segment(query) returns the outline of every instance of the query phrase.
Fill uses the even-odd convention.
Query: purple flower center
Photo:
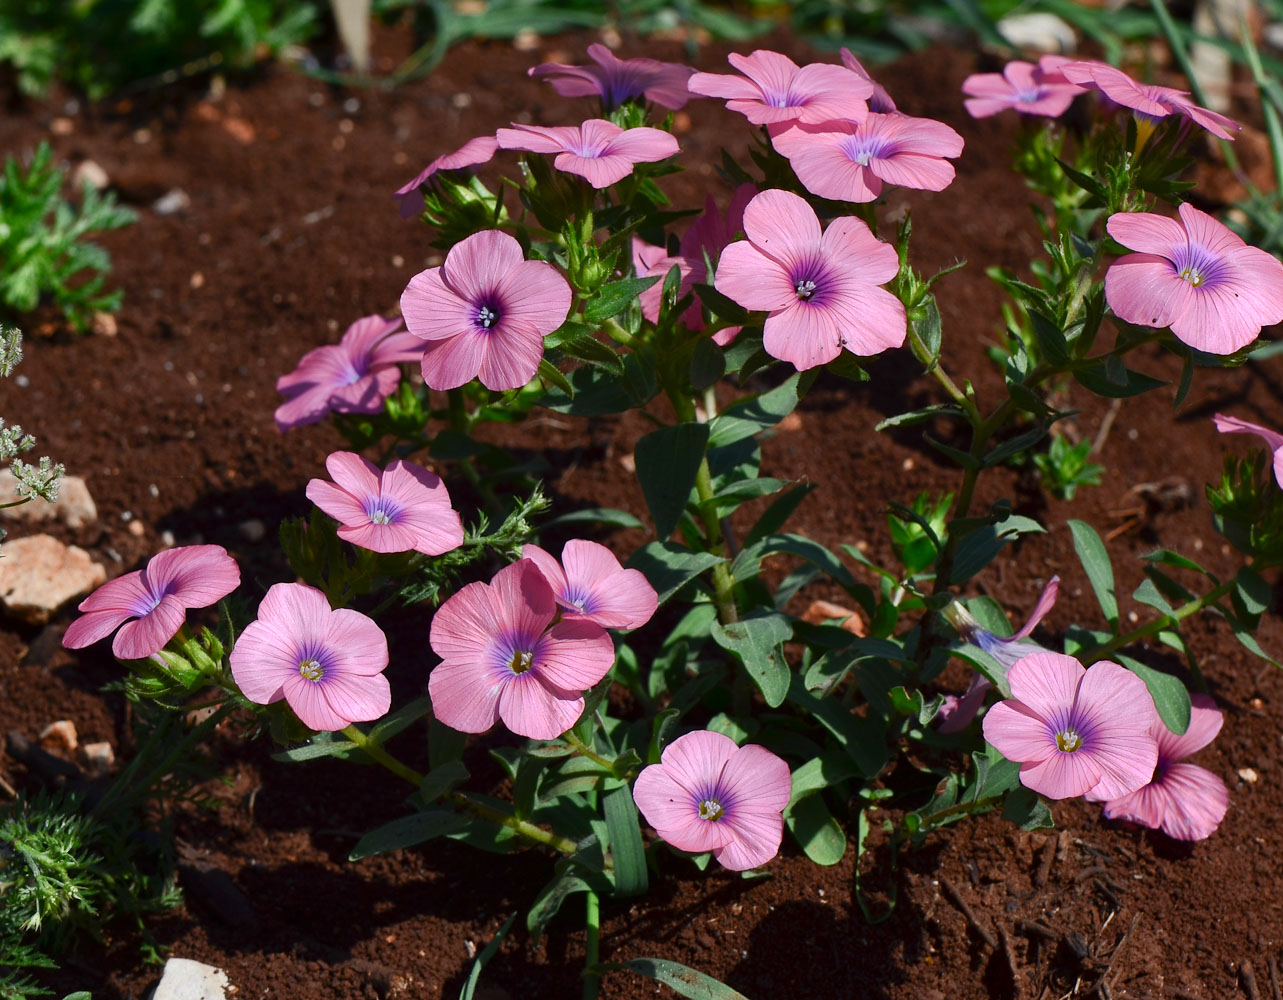
[[[1033,104],[1043,99],[1045,93],[1043,88],[1039,87],[1016,92],[1014,96],[1016,102],[1026,104]]]
[[[483,304],[478,307],[477,316],[477,324],[483,329],[489,330],[498,323],[500,316],[499,311],[494,306]]]
[[[383,525],[396,524],[400,518],[402,511],[400,505],[390,498],[375,496],[366,499],[363,505],[366,515],[372,524]]]
[[[595,610],[597,603],[593,594],[577,587],[570,587],[562,596],[562,600],[584,614],[590,614]]]
[[[310,658],[300,661],[298,668],[299,674],[305,679],[314,682],[319,682],[324,676],[325,672],[320,662],[314,658]]]
[[[321,682],[327,674],[332,664],[330,655],[315,643],[307,643],[301,648],[297,649],[295,655],[298,665],[298,672],[304,679],[316,683]]]
[[[513,674],[519,675],[528,671],[533,666],[534,653],[531,651],[515,650],[508,665]]]
[[[798,299],[804,301],[809,301],[818,289],[815,281],[808,279],[801,279],[795,285],[795,289]]]
[[[716,822],[725,818],[733,811],[734,803],[717,781],[713,781],[701,788],[695,790],[692,800],[692,805],[700,819],[711,822]]]
[[[725,810],[720,802],[715,799],[702,799],[698,804],[698,814],[701,819],[712,822],[720,820],[725,815]]]
[[[1175,273],[1196,288],[1206,285],[1214,288],[1223,279],[1225,270],[1222,260],[1204,247],[1196,244],[1190,244],[1184,247],[1175,248],[1171,261]]]
[[[895,144],[878,135],[866,134],[858,134],[847,137],[841,144],[841,150],[852,161],[862,166],[867,166],[871,159],[887,159],[896,152]]]
[[[821,306],[826,296],[828,273],[819,259],[799,260],[793,267],[789,276],[789,280],[799,301]]]
[[[1082,736],[1073,728],[1067,727],[1056,733],[1055,737],[1058,749],[1063,752],[1070,753],[1074,752],[1082,748],[1084,741]]]

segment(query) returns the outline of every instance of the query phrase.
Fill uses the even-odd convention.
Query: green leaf
[[[1095,530],[1083,521],[1069,519],[1068,524],[1072,533],[1074,548],[1085,571],[1104,615],[1113,630],[1117,630],[1119,618],[1112,565],[1102,540]]]
[[[793,770],[792,775],[792,789],[789,807],[796,805],[803,798],[831,787],[858,775],[859,772],[850,756],[834,753],[827,753],[817,757],[813,757]]]
[[[863,717],[854,715],[834,698],[820,698],[807,690],[802,679],[794,674],[791,680],[787,698],[830,732],[841,747],[849,754],[864,777],[870,778],[879,773],[888,759],[886,728],[881,719],[870,716]]]
[[[968,581],[987,565],[1007,543],[1024,534],[1045,532],[1044,528],[1031,518],[1013,514],[992,525],[982,525],[964,536],[956,543],[950,579],[951,584],[958,585]]]
[[[1019,786],[1020,763],[1008,760],[992,746],[986,743],[984,752],[973,752],[972,758],[976,771],[975,779],[967,796],[967,801],[976,801],[1001,795]]]
[[[552,386],[564,393],[568,397],[573,399],[575,391],[570,382],[547,357],[541,359],[538,368],[538,375],[545,384]]]
[[[1121,362],[1111,354],[1107,359],[1095,362],[1084,367],[1075,369],[1073,373],[1076,380],[1090,390],[1106,398],[1125,398],[1141,394],[1168,384],[1167,382],[1121,366]],[[1112,359],[1117,366],[1109,364]]]
[[[624,784],[605,795],[603,805],[610,841],[610,850],[615,863],[615,889],[619,896],[643,895],[648,889],[648,878],[645,853],[639,826],[638,814],[629,786]]]
[[[661,280],[661,275],[652,277],[624,279],[603,285],[599,290],[597,295],[586,304],[583,311],[584,320],[590,324],[600,323],[619,314],[645,290]]]
[[[657,958],[643,957],[629,960],[625,962],[600,964],[587,971],[598,973],[620,970],[633,972],[655,980],[668,986],[681,996],[693,1000],[749,1000],[749,998],[705,974],[674,961]]]
[[[358,748],[355,743],[345,740],[335,740],[322,742],[319,738],[315,738],[309,743],[272,754],[272,759],[278,761],[299,762],[317,759],[330,756],[346,757]]]
[[[747,324],[750,318],[749,313],[742,307],[710,285],[701,283],[697,283],[692,286],[694,291],[704,306],[710,310],[717,318],[733,326],[737,325],[742,326]]]
[[[760,477],[731,483],[718,491],[706,503],[720,507],[725,506],[736,506],[745,501],[772,495],[779,492],[790,484],[790,481],[769,477]]]
[[[875,426],[875,430],[880,432],[895,427],[905,427],[914,426],[928,421],[940,416],[947,416],[961,419],[965,418],[965,414],[956,404],[930,404],[932,405],[883,419]]]
[[[786,825],[810,860],[821,866],[829,866],[837,864],[843,856],[847,845],[844,831],[830,812],[821,795],[810,795],[800,800],[785,810],[784,817]]]
[[[622,375],[624,371],[623,361],[614,349],[591,336],[586,336],[573,339],[559,345],[559,351],[566,356],[605,368],[613,374]]]
[[[715,623],[711,630],[712,637],[721,646],[737,656],[759,687],[768,706],[774,708],[783,703],[788,692],[791,676],[790,668],[783,655],[781,644],[792,637],[793,629],[787,616],[777,613],[761,615],[726,625]]]
[[[1030,831],[1055,827],[1050,808],[1030,789],[1022,786],[1013,790],[1008,794],[1004,803],[1003,818],[1023,830]]]
[[[760,395],[737,400],[709,422],[710,435],[708,446],[710,450],[732,444],[774,426],[795,409],[801,397],[813,381],[814,375],[807,376],[803,384],[803,373],[797,372],[776,388]]]
[[[1158,589],[1153,580],[1147,577],[1138,587],[1132,596],[1138,602],[1154,608],[1164,615],[1173,616],[1174,610]]]
[[[1144,681],[1152,697],[1160,717],[1169,730],[1178,735],[1185,733],[1189,725],[1191,714],[1191,703],[1188,691],[1183,683],[1176,677],[1159,671],[1123,654],[1115,654],[1116,659],[1125,667]]]
[[[560,525],[583,523],[591,523],[626,529],[644,529],[644,523],[629,512],[612,508],[594,507],[569,512],[543,522],[542,528]]]
[[[1141,556],[1143,560],[1169,566],[1175,568],[1191,570],[1208,576],[1208,571],[1196,562],[1173,551],[1165,549],[1158,549]]]
[[[498,951],[503,940],[515,922],[517,913],[513,912],[475,959],[468,977],[460,993],[459,1000],[474,1000],[475,992],[481,973],[486,965]]]
[[[419,796],[424,803],[430,804],[469,778],[469,771],[462,762],[457,760],[448,762],[432,769],[426,774],[418,792]]]
[[[744,537],[743,546],[748,547],[768,536],[779,532],[799,505],[817,486],[813,483],[801,483],[773,501],[767,509]]]
[[[1259,616],[1268,609],[1272,599],[1272,588],[1262,577],[1249,567],[1242,567],[1235,578],[1233,596],[1240,614],[1252,618]]]
[[[694,423],[683,423],[654,431],[637,441],[634,454],[636,473],[656,527],[656,533],[662,539],[668,538],[676,527],[692,490],[709,441],[709,425]]]
[[[701,391],[717,383],[726,372],[726,360],[724,352],[710,338],[704,338],[695,342],[692,349],[689,370],[689,379],[692,387],[697,391]]]
[[[537,944],[547,923],[554,917],[567,898],[577,893],[593,891],[593,886],[576,873],[573,865],[567,867],[550,881],[539,893],[527,914],[526,923],[532,937],[532,944]]]
[[[696,552],[670,542],[653,542],[637,550],[627,562],[628,567],[641,571],[659,595],[659,603],[663,604],[681,587],[700,574],[726,559],[708,552]]]
[[[453,810],[443,809],[431,809],[398,818],[368,833],[360,839],[349,855],[349,862],[394,850],[408,848],[463,829],[467,824],[466,819]]]

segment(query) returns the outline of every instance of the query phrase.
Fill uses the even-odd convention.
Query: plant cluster
[[[1053,612],[1059,581],[1051,579],[1029,621],[1014,635],[1000,606],[971,585],[1004,548],[1052,527],[976,497],[983,472],[1035,449],[1063,417],[1052,388],[1071,382],[1106,399],[1139,396],[1164,384],[1133,366],[1140,347],[1156,344],[1182,359],[1181,401],[1198,366],[1243,362],[1263,326],[1283,321],[1283,265],[1189,204],[1156,212],[1185,189],[1183,147],[1203,130],[1230,139],[1239,126],[1170,88],[1141,84],[1105,63],[1049,57],[965,81],[970,113],[1027,115],[1015,164],[1051,207],[1033,283],[998,275],[1011,298],[999,359],[1005,391],[990,400],[954,373],[931,277],[913,269],[909,218],[885,239],[875,206],[886,186],[946,190],[964,141],[944,123],[905,116],[854,56],[803,66],[767,50],[730,56],[731,74],[590,50],[592,65],[535,67],[561,93],[598,99],[599,115],[569,126],[512,125],[438,158],[395,195],[404,213],[417,191],[445,261],[410,278],[397,321],[367,316],[280,378],[282,430],[332,417],[350,442],[306,488],[315,510],[281,530],[295,580],[270,586],[253,620],[192,636],[185,613],[226,598],[241,582],[234,560],[216,545],[171,549],[88,597],[63,643],[77,649],[112,633],[131,695],[178,706],[194,698],[254,718],[293,764],[328,756],[384,767],[410,785],[409,812],[355,842],[353,860],[446,837],[497,853],[535,845],[560,857],[525,921],[536,937],[571,896],[585,897],[589,996],[602,973],[597,937],[600,898],[640,895],[674,856],[750,874],[777,855],[786,833],[818,865],[864,850],[877,826],[897,852],[970,814],[996,809],[1025,830],[1051,824],[1048,800],[1085,796],[1111,816],[1193,841],[1213,834],[1229,797],[1220,778],[1184,759],[1211,741],[1221,723],[1181,624],[1200,611],[1221,615],[1247,649],[1272,593],[1262,574],[1283,561],[1283,495],[1261,452],[1228,460],[1223,481],[1208,488],[1217,529],[1247,557],[1237,575],[1223,580],[1170,549],[1150,553],[1137,599],[1155,615],[1124,629],[1107,545],[1086,522],[1067,522],[1102,617],[1029,638]],[[878,428],[954,425],[965,448],[923,436],[959,472],[958,488],[944,497],[886,498],[895,564],[880,565],[851,544],[836,552],[788,527],[814,486],[762,475],[761,439],[800,404],[822,370],[860,382],[862,357],[905,348],[939,384],[943,401],[887,418]],[[580,420],[637,409],[655,424],[633,454],[654,537],[625,558],[590,538],[570,538],[557,553],[538,544],[536,520],[546,505],[527,469],[475,433],[484,422],[520,420],[539,407]],[[724,152],[727,206],[673,207],[663,188],[681,153],[666,112],[703,96],[722,100],[751,124],[746,157]],[[393,605],[417,608],[427,649],[419,698],[394,706],[381,615]],[[804,587],[843,592],[862,628],[807,622],[792,610]],[[646,526],[621,510],[564,511],[546,526]],[[965,695],[945,695],[935,681],[953,656],[975,670]],[[702,974],[657,959],[627,966],[667,982],[706,982]],[[1148,640],[1178,651],[1189,664],[1180,677],[1144,662]],[[493,190],[469,169],[504,155],[519,169]],[[474,776],[486,750],[508,780],[504,795]],[[1258,433],[1278,455],[1283,435],[1222,415],[1221,430]],[[1070,103],[1092,101],[1085,130],[1058,121]],[[761,571],[767,557],[786,557],[792,569],[777,583]],[[461,476],[450,488],[428,462]]]
[[[17,424],[6,425],[4,419],[0,417],[0,465],[7,463],[15,481],[16,499],[0,504],[0,508],[19,506],[38,498],[51,503],[57,500],[60,480],[66,471],[61,463],[54,463],[45,455],[33,466],[17,456],[33,449],[37,439]],[[22,331],[0,325],[0,377],[10,377],[22,358]],[[5,537],[5,531],[0,528],[0,541]]]

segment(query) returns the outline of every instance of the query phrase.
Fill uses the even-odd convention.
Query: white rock
[[[70,753],[74,753],[78,745],[78,735],[74,723],[70,720],[58,720],[48,725],[40,732],[38,737],[42,744],[60,746]]]
[[[154,202],[152,208],[158,214],[164,216],[175,214],[184,211],[190,207],[191,201],[190,196],[180,188],[174,188]]]
[[[90,777],[98,777],[107,773],[111,770],[115,762],[114,749],[111,743],[103,741],[85,744],[82,749],[86,762],[86,769]]]
[[[105,169],[95,161],[90,158],[79,163],[73,171],[72,180],[73,186],[78,190],[86,183],[96,190],[101,191],[107,188],[110,183],[109,177]]]
[[[102,566],[94,562],[86,551],[76,546],[67,546],[49,535],[37,535],[6,542],[0,555],[0,602],[9,615],[28,624],[42,624],[48,621],[57,609],[70,600],[83,596],[105,581],[106,573]]]
[[[25,523],[36,523],[57,519],[74,529],[97,520],[96,506],[83,478],[65,475],[60,482],[58,500],[52,504],[38,498],[15,507],[0,508],[0,518]],[[0,473],[0,504],[8,503],[18,499],[16,478],[10,470],[4,468]]]
[[[1030,48],[1041,52],[1062,53],[1072,53],[1076,46],[1076,38],[1073,28],[1061,18],[1051,13],[1034,12],[1007,16],[998,21],[997,30],[1009,43],[1018,48]]]
[[[262,541],[266,535],[266,526],[262,520],[258,519],[251,519],[240,523],[238,526],[238,531],[245,540],[252,543],[256,543]]]
[[[225,1000],[229,981],[223,970],[188,959],[170,958],[166,962],[161,980],[152,996],[152,1000]]]

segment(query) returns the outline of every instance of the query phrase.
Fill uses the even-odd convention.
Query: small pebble
[[[1255,784],[1259,777],[1258,773],[1252,768],[1242,768],[1237,771],[1238,776],[1245,782],[1249,784]]]
[[[162,545],[168,548],[173,547],[176,543],[176,539],[172,531],[166,530],[161,533],[160,539],[161,538]]]
[[[190,196],[180,188],[174,188],[158,199],[152,205],[153,211],[162,216],[172,215],[186,210],[190,207],[191,201]]]
[[[1263,710],[1264,706],[1263,700],[1259,697],[1254,697],[1248,702],[1251,708],[1258,711]]]
[[[199,271],[192,274],[189,280],[190,287],[194,290],[202,288],[205,283],[205,277],[202,272]]]
[[[58,720],[48,725],[39,733],[39,741],[47,747],[61,747],[70,753],[74,753],[78,745],[77,729],[71,720]]]
[[[254,543],[262,541],[266,535],[266,527],[263,521],[259,519],[251,519],[240,523],[238,526],[238,531],[245,540]]]
[[[461,110],[470,107],[472,103],[472,97],[469,93],[463,92],[459,92],[452,96],[451,102],[453,107]]]
[[[145,525],[139,520],[134,520],[128,523],[128,530],[130,534],[136,537],[142,537],[145,533]]]
[[[95,161],[88,158],[77,165],[72,175],[72,182],[75,188],[80,189],[87,183],[96,190],[101,191],[107,188],[110,182],[108,175],[104,168]]]
[[[911,458],[905,458],[902,463],[902,470],[906,472],[911,471],[915,466],[915,461]]]
[[[360,109],[361,105],[359,99],[355,97],[349,97],[342,105],[343,111],[348,114],[356,114]]]
[[[518,51],[525,52],[529,52],[537,49],[540,43],[539,35],[534,31],[527,29],[523,29],[517,33],[513,40],[513,47]]]
[[[84,745],[83,752],[86,762],[86,769],[90,777],[97,777],[109,772],[115,763],[114,750],[110,742],[97,742]]]
[[[74,123],[71,119],[63,117],[57,117],[51,120],[49,128],[51,133],[55,135],[63,136],[72,134],[75,128]]]
[[[98,336],[115,337],[118,333],[118,323],[114,315],[101,311],[93,313],[91,325],[92,332]]]

